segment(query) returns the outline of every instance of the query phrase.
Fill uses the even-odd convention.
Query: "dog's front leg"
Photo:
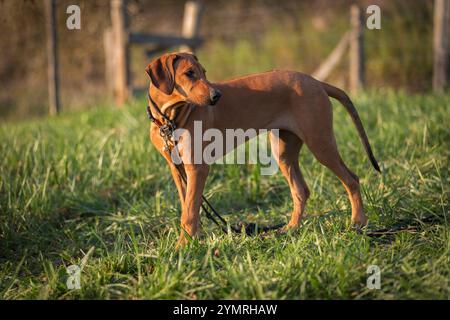
[[[182,176],[186,176],[185,172],[183,167],[178,167],[169,160],[168,161],[172,176],[177,188],[180,200],[181,206],[182,211],[183,209],[185,200],[186,190],[186,184],[183,179]]]
[[[185,170],[187,178],[187,186],[181,219],[181,231],[177,247],[187,244],[187,237],[193,237],[197,234],[200,220],[199,212],[202,201],[202,195],[209,169],[208,165],[204,164],[198,165],[189,165],[185,165]]]

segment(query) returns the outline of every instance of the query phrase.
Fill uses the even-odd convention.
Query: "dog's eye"
[[[195,75],[194,71],[190,70],[186,72],[185,73],[185,74],[187,77],[192,79],[192,77],[193,79]]]

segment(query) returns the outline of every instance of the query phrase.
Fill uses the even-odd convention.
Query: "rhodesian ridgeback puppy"
[[[194,55],[187,53],[164,54],[150,63],[146,69],[151,81],[148,94],[153,101],[152,112],[161,123],[166,122],[160,111],[186,132],[192,133],[194,121],[201,121],[203,130],[215,128],[223,132],[227,128],[279,129],[278,137],[271,135],[272,152],[290,188],[293,201],[293,208],[289,222],[285,227],[285,231],[296,228],[304,215],[305,205],[310,193],[300,170],[298,158],[301,146],[305,143],[317,160],[332,171],[342,182],[348,194],[352,211],[352,223],[359,226],[367,225],[367,218],[364,213],[358,177],[345,165],[338,151],[333,130],[332,106],[329,97],[337,99],[345,108],[354,122],[368,157],[376,170],[380,171],[358,113],[346,93],[342,90],[301,73],[292,71],[273,71],[245,76],[224,82],[212,83],[207,80],[205,70]],[[182,228],[178,244],[183,246],[187,241],[186,232],[191,238],[197,235],[199,227],[199,212],[202,200],[202,195],[209,169],[208,164],[194,162],[187,142],[180,138],[177,147],[181,158],[184,163],[184,174],[187,179],[187,186],[179,175],[170,155],[164,148],[164,142],[156,125],[152,124],[150,130],[151,141],[168,162],[178,191],[182,207],[181,224]]]

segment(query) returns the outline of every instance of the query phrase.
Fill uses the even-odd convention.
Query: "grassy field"
[[[335,104],[335,130],[340,150],[348,166],[360,176],[366,208],[370,221],[369,230],[416,222],[420,226],[418,231],[402,232],[378,239],[357,234],[350,227],[350,207],[343,188],[335,176],[317,162],[305,147],[299,159],[312,194],[307,207],[309,217],[297,231],[287,235],[262,238],[222,234],[206,219],[202,220],[202,236],[187,249],[173,250],[179,229],[179,210],[178,197],[166,164],[149,142],[144,99],[139,99],[122,110],[98,107],[84,112],[68,113],[54,119],[36,120],[18,124],[2,124],[0,130],[0,299],[38,298],[43,299],[165,299],[169,298],[206,299],[217,298],[240,299],[340,299],[449,298],[449,188],[450,96],[411,95],[386,91],[353,97],[384,173],[380,176],[371,167],[349,118],[341,106]],[[269,224],[288,221],[291,201],[289,189],[280,173],[275,176],[259,176],[259,167],[249,165],[231,166],[214,166],[207,184],[207,195],[232,223],[241,219]],[[74,264],[82,266],[80,290],[68,290],[66,267]],[[371,290],[366,287],[368,265],[378,265],[381,270],[381,290]],[[438,217],[434,223],[419,223],[429,214]]]

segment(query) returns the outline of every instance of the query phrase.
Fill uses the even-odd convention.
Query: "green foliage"
[[[449,255],[448,197],[449,191],[449,112],[450,96],[425,96],[384,91],[364,94],[354,99],[384,173],[380,176],[371,167],[349,118],[341,106],[335,106],[335,130],[340,150],[346,163],[360,178],[371,229],[393,225],[402,219],[421,219],[426,215],[446,216],[433,224],[423,224],[418,232],[401,232],[391,237],[376,239],[357,234],[349,228],[350,208],[344,189],[330,172],[315,161],[306,148],[301,153],[300,162],[312,194],[307,207],[309,216],[297,231],[285,236],[252,237],[223,234],[206,219],[202,219],[202,235],[187,248],[176,252],[174,248],[179,229],[179,213],[178,196],[164,160],[149,143],[143,98],[124,109],[97,108],[84,112],[64,113],[61,117],[1,126],[0,135],[0,297],[4,299],[32,298],[53,299],[151,298],[186,298],[191,299],[232,298],[250,299],[263,298],[359,298],[363,299],[424,298],[449,299]],[[288,220],[291,202],[289,189],[280,173],[275,176],[259,176],[257,167],[249,165],[213,166],[208,182],[207,195],[229,221],[248,220],[270,225]],[[66,285],[66,266],[83,263],[81,275],[81,290],[67,290]],[[381,267],[381,290],[368,290],[366,268],[373,263]]]

